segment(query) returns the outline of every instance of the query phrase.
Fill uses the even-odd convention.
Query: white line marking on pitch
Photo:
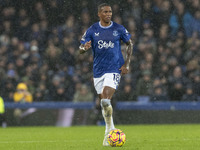
[[[77,142],[77,140],[65,140],[63,141],[0,141],[1,144],[5,144],[16,143],[50,143],[63,142]],[[80,140],[86,142],[88,141],[92,141],[90,140]]]

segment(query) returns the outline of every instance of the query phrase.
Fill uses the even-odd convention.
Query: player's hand
[[[82,54],[89,50],[90,47],[91,49],[91,41],[86,42],[84,45],[82,43],[79,47],[79,51],[81,55]]]
[[[87,41],[89,42],[86,42],[84,46],[85,50],[89,50],[87,49],[91,48],[91,41]]]
[[[118,70],[121,70],[121,75],[124,75],[128,73],[129,71],[129,69],[124,65]]]

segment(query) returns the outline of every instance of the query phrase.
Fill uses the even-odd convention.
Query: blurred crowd
[[[26,0],[0,0],[0,95],[7,101],[12,101],[18,84],[25,83],[32,96],[33,101],[94,101],[97,97],[96,93],[93,86],[92,65],[93,59],[91,51],[83,55],[79,55],[78,50],[81,37],[89,26],[98,21],[97,12],[97,4],[101,1],[93,0]],[[122,77],[120,85],[113,99],[120,101],[139,101],[141,96],[147,96],[150,101],[196,101],[200,100],[200,0],[109,0],[113,10],[113,21],[125,26],[131,34],[134,42],[134,46],[130,73]],[[124,45],[122,45],[122,50],[124,54]]]

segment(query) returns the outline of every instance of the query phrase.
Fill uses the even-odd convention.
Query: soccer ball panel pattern
[[[108,135],[107,139],[109,144],[111,145],[109,146],[116,147],[120,147],[125,144],[126,138],[126,137],[123,131],[119,129],[113,129],[115,130],[111,130]]]

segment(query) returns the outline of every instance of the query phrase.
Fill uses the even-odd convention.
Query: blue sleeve
[[[91,28],[89,28],[84,34],[81,39],[81,44],[85,44],[86,42],[90,41],[92,36],[90,35],[92,35],[91,32]]]
[[[130,40],[131,36],[131,35],[127,30],[126,28],[122,26],[121,33],[121,38],[120,36],[121,40],[123,40],[124,43],[126,43]]]

